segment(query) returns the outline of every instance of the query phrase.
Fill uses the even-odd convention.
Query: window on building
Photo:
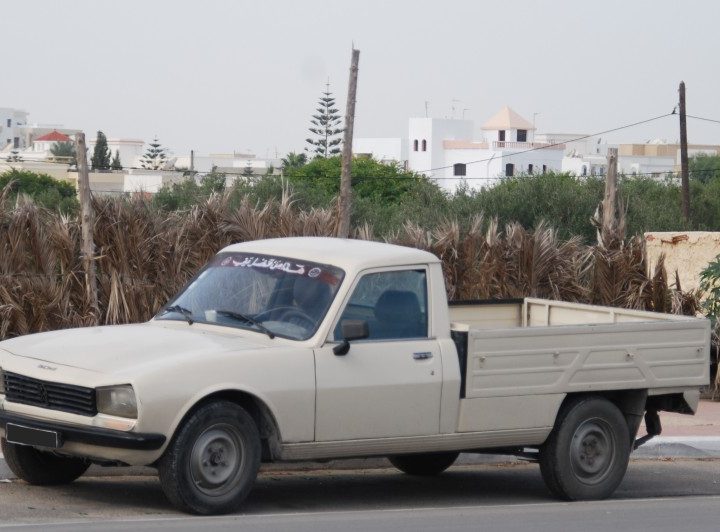
[[[413,151],[417,152],[418,150],[418,141],[416,138],[413,142]]]
[[[547,170],[547,165],[543,164],[545,165],[542,165],[542,174],[546,174]]]
[[[427,149],[427,144],[426,139],[423,139],[421,144],[421,148],[424,153]]]
[[[512,177],[514,174],[514,164],[510,163],[507,163],[505,166],[505,175],[508,177]]]
[[[455,176],[466,176],[466,164],[460,163],[458,163],[453,165],[454,175]]]
[[[9,129],[12,125],[12,121],[9,117],[7,120],[7,126]]]
[[[586,176],[587,174],[587,166],[583,165],[582,168],[582,176]]]
[[[498,140],[501,141],[505,141],[505,130],[499,130],[498,133]]]
[[[517,132],[517,141],[520,142],[526,142],[527,140],[527,130],[522,129],[518,129]]]
[[[13,143],[13,147],[16,149],[18,149],[20,146],[20,138],[18,137],[14,137]]]
[[[528,174],[533,174],[534,166],[533,164],[528,164]]]

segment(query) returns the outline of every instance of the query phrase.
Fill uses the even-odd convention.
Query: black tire
[[[2,438],[1,447],[6,463],[12,472],[19,478],[33,485],[59,485],[71,483],[84,474],[90,465],[88,461],[80,458],[60,456],[49,452],[40,451],[32,447],[10,443]]]
[[[618,408],[608,400],[597,397],[587,397],[569,403],[562,408],[554,429],[540,450],[540,468],[543,479],[550,492],[556,497],[566,500],[594,500],[607,498],[613,493],[624,477],[628,464],[630,452],[630,438],[626,420]]]
[[[434,476],[440,474],[452,465],[460,454],[457,452],[443,452],[441,453],[432,453],[401,455],[392,456],[388,457],[391,464],[401,471],[407,474],[417,476]]]
[[[159,476],[164,493],[175,506],[185,512],[204,515],[221,514],[236,511],[252,489],[260,465],[261,447],[258,429],[253,419],[242,407],[227,401],[219,401],[199,407],[181,426],[159,462]]]

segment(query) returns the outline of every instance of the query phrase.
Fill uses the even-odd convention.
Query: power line
[[[720,120],[718,120],[707,118],[695,116],[687,114],[686,115],[687,117],[703,121],[711,122],[720,124]]]

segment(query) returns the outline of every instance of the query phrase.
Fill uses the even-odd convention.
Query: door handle
[[[422,360],[429,359],[433,357],[433,353],[428,351],[429,352],[417,352],[413,353],[413,358],[416,360]]]

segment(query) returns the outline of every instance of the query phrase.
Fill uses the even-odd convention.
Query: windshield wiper
[[[265,333],[270,339],[274,339],[275,334],[258,321],[251,317],[234,311],[224,310],[219,309],[214,311],[218,314],[249,323],[257,327],[261,331]]]
[[[182,314],[190,326],[194,323],[192,316],[192,312],[188,309],[179,305],[172,305],[164,309],[163,314],[170,312],[176,312]]]

